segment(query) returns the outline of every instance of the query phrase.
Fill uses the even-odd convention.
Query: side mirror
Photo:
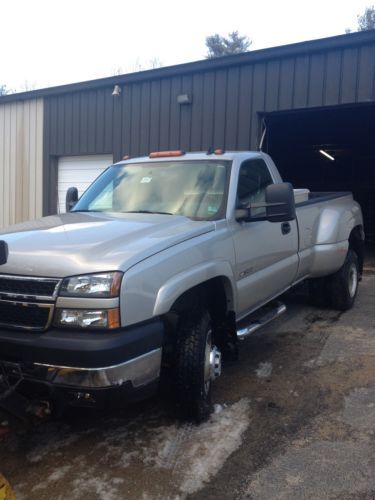
[[[66,202],[65,204],[66,212],[70,212],[77,202],[78,200],[78,189],[75,187],[71,187],[67,190],[66,197]]]
[[[243,208],[237,208],[235,212],[235,217],[237,221],[243,221],[247,222],[258,221],[281,222],[293,221],[296,217],[295,210],[295,201],[293,188],[290,183],[281,183],[267,186],[265,190],[265,202],[259,203],[252,203],[249,207]],[[252,216],[252,209],[256,208],[265,208],[267,213],[263,216]]]
[[[293,187],[290,183],[286,183],[274,184],[267,186],[265,195],[266,201],[266,209],[267,219],[271,222],[285,222],[294,220],[296,218],[295,205],[295,201]]]

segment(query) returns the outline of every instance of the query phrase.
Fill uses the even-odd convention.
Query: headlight
[[[109,273],[92,274],[72,277],[64,279],[59,294],[60,296],[91,297],[97,297],[101,298],[116,297],[119,295],[121,281],[123,273],[119,272],[107,272]]]
[[[57,309],[55,316],[55,325],[59,327],[67,327],[76,328],[74,327],[85,328],[114,329],[120,327],[120,319],[119,308],[114,309],[95,310],[75,309]]]

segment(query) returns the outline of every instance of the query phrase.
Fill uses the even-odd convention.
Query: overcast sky
[[[260,0],[256,1],[246,0],[153,0],[16,0],[10,1],[0,0],[1,23],[0,38],[1,47],[0,68],[0,84],[6,84],[9,89],[23,90],[26,86],[38,88],[76,82],[135,71],[140,67],[148,70],[152,60],[157,59],[165,66],[203,59],[206,53],[205,36],[216,33],[224,34],[236,30],[253,40],[252,50],[341,34],[348,28],[356,29],[357,17],[372,0]]]

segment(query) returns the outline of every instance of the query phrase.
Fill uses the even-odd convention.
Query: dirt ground
[[[27,425],[0,410],[0,422],[9,423],[10,432],[0,432],[0,470],[12,485],[19,499],[175,499],[332,499],[349,500],[375,499],[375,275],[370,265],[361,284],[356,306],[346,314],[310,307],[303,292],[287,296],[288,312],[241,344],[240,362],[226,367],[214,387],[214,412],[209,421],[201,426],[180,423],[171,417],[162,403],[155,399],[121,411],[103,412],[74,412],[63,418]]]

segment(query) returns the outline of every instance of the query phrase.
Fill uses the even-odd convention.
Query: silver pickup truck
[[[31,398],[48,399],[75,405],[101,405],[143,397],[157,390],[160,380],[166,379],[177,407],[183,416],[201,421],[209,415],[211,382],[221,374],[221,359],[236,357],[238,341],[283,312],[286,307],[276,298],[303,280],[309,280],[312,297],[330,307],[346,311],[353,305],[362,271],[364,238],[361,209],[349,193],[312,193],[307,190],[294,190],[290,184],[283,182],[271,158],[262,152],[226,152],[218,150],[206,153],[158,152],[146,157],[126,160],[109,167],[79,199],[75,188],[69,188],[66,201],[69,213],[51,216],[7,228],[0,235],[0,384],[6,394],[15,389]]]

